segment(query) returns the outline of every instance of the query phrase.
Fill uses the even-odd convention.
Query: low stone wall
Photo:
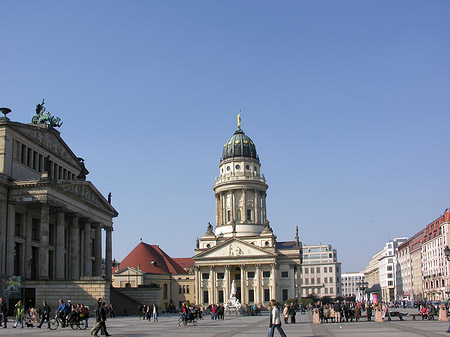
[[[159,310],[162,309],[160,303],[160,288],[155,288],[140,287],[136,288],[113,288],[122,294],[126,296],[143,305],[149,305],[156,304]]]
[[[44,299],[46,300],[50,306],[53,312],[55,312],[57,307],[58,301],[61,297],[64,300],[70,300],[74,304],[81,303],[88,306],[92,309],[95,308],[95,303],[99,297],[103,298],[106,303],[110,304],[110,292],[111,282],[99,277],[82,277],[80,281],[26,281],[26,288],[36,288],[36,306],[39,307]]]

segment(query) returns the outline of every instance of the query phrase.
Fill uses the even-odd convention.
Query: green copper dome
[[[234,133],[232,137],[225,143],[223,150],[222,160],[235,157],[242,157],[253,158],[259,161],[259,156],[258,158],[255,145],[253,142],[239,127]]]

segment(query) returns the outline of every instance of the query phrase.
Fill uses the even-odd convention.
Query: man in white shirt
[[[271,304],[272,308],[270,318],[270,329],[268,335],[268,337],[273,337],[275,328],[276,328],[281,336],[282,337],[287,337],[282,328],[281,327],[281,316],[280,311],[277,305],[277,303],[275,299],[271,299]]]

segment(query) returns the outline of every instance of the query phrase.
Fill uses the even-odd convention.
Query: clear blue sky
[[[159,245],[172,257],[193,256],[196,237],[204,234],[208,222],[215,222],[215,203],[213,186],[223,145],[236,129],[236,114],[242,109],[242,128],[255,142],[269,187],[267,203],[269,220],[280,241],[294,239],[296,224],[304,244],[330,243],[336,248],[344,271],[360,271],[389,238],[413,235],[450,206],[449,114],[450,98],[450,1],[28,1],[4,1],[0,3],[1,18],[0,105],[12,108],[11,120],[28,123],[34,113],[35,105],[45,98],[48,111],[62,119],[61,135],[78,156],[85,158],[90,179],[105,196],[111,191],[114,205],[121,215],[115,220],[114,257],[120,260],[142,239],[146,242]]]

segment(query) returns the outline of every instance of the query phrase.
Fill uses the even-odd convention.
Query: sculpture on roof
[[[45,106],[44,108],[45,101],[43,98],[42,102],[36,105],[36,115],[32,117],[32,123],[35,124],[42,124],[49,125],[52,127],[60,127],[63,123],[59,117],[55,117],[50,114],[50,112],[47,112]]]
[[[207,231],[212,232],[213,232],[213,227],[211,223],[209,222],[208,221]]]

